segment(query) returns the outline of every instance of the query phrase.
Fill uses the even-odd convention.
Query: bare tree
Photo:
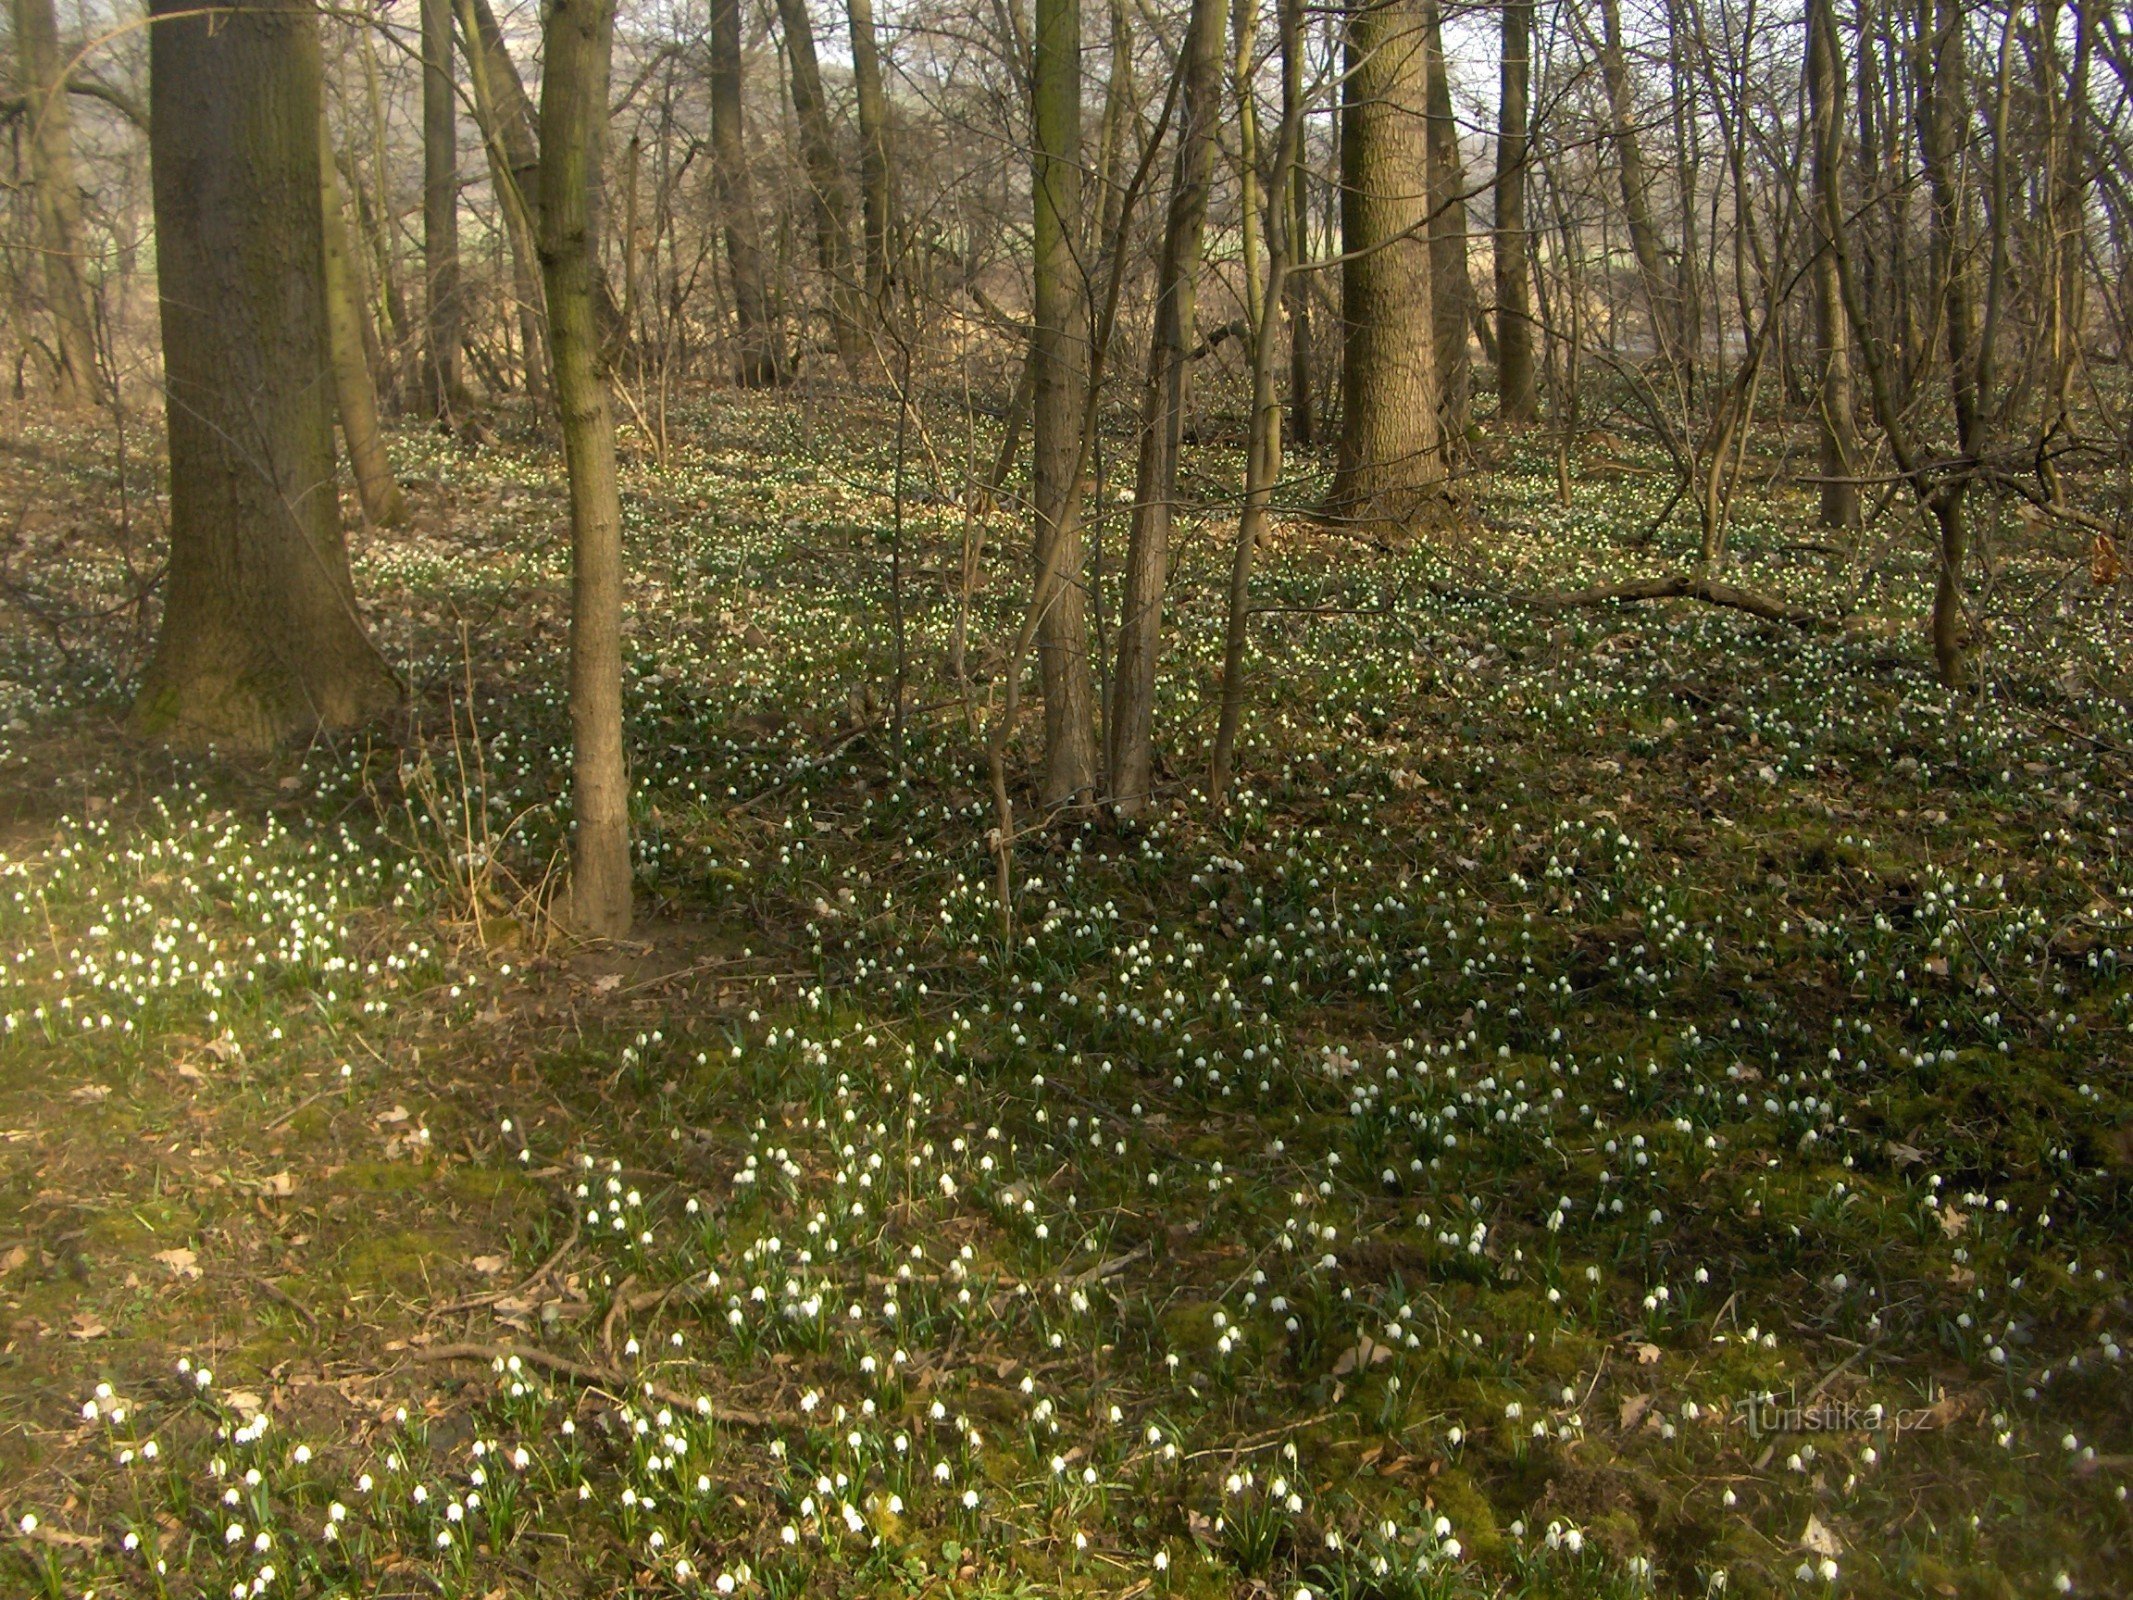
[[[1157,283],[1154,319],[1142,402],[1132,527],[1119,626],[1119,651],[1111,704],[1109,777],[1113,805],[1124,815],[1135,814],[1146,805],[1153,774],[1154,703],[1179,452],[1185,426],[1186,386],[1192,351],[1203,238],[1213,172],[1216,129],[1222,102],[1220,69],[1226,0],[1193,0],[1180,67],[1182,109]]]
[[[53,324],[50,352],[56,398],[69,407],[93,403],[105,388],[96,357],[96,338],[87,285],[79,198],[77,194],[70,106],[59,48],[53,0],[14,0],[14,29],[18,74],[29,125],[27,147],[37,229],[37,248],[44,299]]]

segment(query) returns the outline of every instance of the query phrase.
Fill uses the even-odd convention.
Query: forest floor
[[[416,689],[402,722],[255,767],[136,745],[119,721],[149,636],[135,596],[159,510],[140,440],[28,428],[0,448],[0,1029],[0,1593],[64,1595],[1473,1595],[2121,1595],[2133,1566],[2133,1302],[2133,724],[2125,692],[2133,598],[2048,530],[1994,529],[1980,602],[1981,692],[1937,689],[1917,618],[1931,577],[1898,512],[1854,554],[1831,546],[1774,460],[1733,533],[1739,578],[1842,621],[1803,629],[1691,603],[1536,611],[1522,595],[1687,566],[1647,475],[1589,449],[1566,507],[1538,454],[1481,474],[1466,532],[1387,553],[1284,520],[1264,563],[1240,788],[1224,816],[1203,803],[1230,513],[1185,519],[1165,697],[1166,789],[1143,825],[1060,818],[1019,845],[1015,939],[1000,940],[982,760],[947,658],[962,570],[963,519],[919,470],[894,543],[892,421],[876,404],[718,401],[666,463],[628,466],[630,733],[641,837],[638,934],[615,948],[569,948],[530,910],[563,836],[565,509],[551,452],[396,437],[413,526],[357,541],[357,583],[381,643]],[[1015,583],[989,556],[974,603],[969,695],[982,718]],[[910,669],[901,760],[892,741],[893,551]],[[1234,453],[1193,460],[1219,509]]]

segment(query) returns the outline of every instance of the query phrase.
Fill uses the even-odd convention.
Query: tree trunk
[[[70,107],[64,85],[53,0],[13,0],[18,75],[25,102],[28,152],[44,299],[54,323],[52,350],[56,399],[66,407],[93,404],[105,389],[96,360],[96,340],[85,274],[79,198],[75,182]]]
[[[856,379],[864,372],[865,341],[858,313],[859,286],[854,279],[845,182],[834,139],[806,0],[777,0],[791,71],[792,96],[802,156],[809,180],[818,267],[826,282],[834,346],[848,375]]]
[[[597,274],[589,169],[607,113],[607,45],[614,23],[614,0],[553,0],[546,23],[540,125],[541,248],[554,364],[552,385],[562,424],[571,501],[572,601],[570,628],[570,698],[573,739],[571,922],[586,934],[614,939],[628,932],[631,914],[629,795],[622,726],[622,548],[614,433],[595,306]]]
[[[1313,335],[1309,278],[1299,273],[1285,273],[1283,278],[1289,330],[1288,408],[1290,433],[1299,449],[1313,449],[1317,437],[1313,375]],[[1293,159],[1283,169],[1288,175],[1276,190],[1281,205],[1285,207],[1291,264],[1302,259],[1310,249],[1308,167],[1302,159]],[[1283,28],[1282,104],[1284,123],[1303,116],[1303,39],[1299,17],[1294,36]]]
[[[1419,0],[1358,0],[1348,13],[1341,147],[1343,280],[1342,427],[1328,514],[1368,530],[1405,529],[1441,500],[1447,469],[1439,417],[1428,208],[1426,72],[1427,36]]]
[[[457,113],[450,0],[421,0],[422,85],[424,184],[425,353],[421,397],[425,414],[447,417],[462,406],[463,395],[459,363],[462,334],[457,227]]]
[[[1538,414],[1534,359],[1528,239],[1525,226],[1531,44],[1534,0],[1501,0],[1500,109],[1496,161],[1494,264],[1499,418],[1510,427],[1530,426]]]
[[[321,63],[315,10],[294,0],[242,0],[208,17],[181,0],[158,0],[151,36],[151,155],[170,467],[170,558],[161,631],[132,712],[135,728],[153,735],[260,751],[303,729],[354,724],[397,703],[400,686],[366,635],[355,605],[334,486],[320,200]]]
[[[1119,628],[1119,648],[1112,700],[1109,773],[1112,798],[1121,815],[1134,815],[1146,805],[1153,772],[1153,707],[1178,460],[1184,429],[1189,361],[1195,342],[1196,298],[1221,96],[1220,65],[1227,0],[1193,0],[1183,47],[1180,129],[1157,281],[1153,328],[1142,407],[1135,498]]]
[[[1439,0],[1422,0],[1427,52],[1426,71],[1432,301],[1440,411],[1449,449],[1465,438],[1470,422],[1471,398],[1470,328],[1475,307],[1468,261],[1466,182],[1458,130],[1443,49]]]
[[[376,392],[364,349],[363,325],[368,311],[359,295],[341,193],[328,147],[322,115],[320,142],[323,295],[335,398],[344,443],[365,520],[376,527],[392,526],[404,519],[406,505],[391,471],[378,423]]]
[[[1077,252],[1082,207],[1080,0],[1036,0],[1032,79],[1034,140],[1033,197],[1032,465],[1037,587],[1051,594],[1039,621],[1038,649],[1045,704],[1045,765],[1039,793],[1052,806],[1091,792],[1097,781],[1097,755],[1078,504],[1082,417],[1089,355],[1084,324],[1086,282]]]
[[[1599,0],[1604,33],[1599,48],[1601,71],[1609,108],[1611,136],[1631,243],[1645,292],[1655,350],[1671,361],[1676,355],[1676,317],[1650,204],[1650,182],[1643,154],[1622,37],[1618,0]]]
[[[865,294],[878,319],[886,316],[890,273],[893,169],[889,150],[888,115],[872,0],[847,0],[859,139]]]
[[[1988,425],[1984,414],[1981,376],[1986,357],[1978,335],[1971,249],[1964,237],[1964,179],[1960,167],[1969,127],[1964,12],[1960,0],[1920,0],[1921,62],[1925,77],[1918,114],[1920,153],[1929,191],[1933,269],[1942,291],[1941,312],[1958,446],[1965,464],[1980,462],[1985,452]],[[1960,468],[1941,484],[1930,502],[1940,534],[1940,565],[1930,630],[1940,676],[1947,688],[1967,687],[1970,671],[1961,589],[1967,546],[1966,504],[1973,469]]]
[[[1210,770],[1209,801],[1218,811],[1226,802],[1242,715],[1251,572],[1281,469],[1281,407],[1275,390],[1275,309],[1284,300],[1290,266],[1300,242],[1295,211],[1277,204],[1269,232],[1266,287],[1259,297],[1260,317],[1251,334],[1252,415],[1248,438],[1244,502],[1233,553],[1227,602],[1221,696]],[[1280,0],[1279,13],[1284,109],[1273,163],[1272,184],[1277,197],[1291,193],[1302,142],[1302,0]],[[1247,147],[1244,159],[1256,165],[1257,150]],[[1240,10],[1257,0],[1236,0]]]
[[[1860,503],[1856,478],[1860,454],[1853,408],[1849,320],[1843,307],[1835,244],[1819,221],[1841,205],[1846,103],[1842,58],[1832,0],[1810,0],[1808,15],[1808,84],[1811,113],[1811,154],[1817,251],[1813,272],[1814,304],[1818,350],[1821,491],[1819,520],[1826,529],[1854,529],[1859,525]]]
[[[789,378],[781,331],[773,312],[767,286],[744,141],[741,14],[739,0],[711,0],[709,88],[714,179],[721,213],[735,314],[737,349],[734,380],[745,388],[776,387]]]

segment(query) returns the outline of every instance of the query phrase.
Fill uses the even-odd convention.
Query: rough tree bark
[[[64,85],[53,0],[13,0],[18,78],[24,97],[41,281],[46,307],[53,320],[54,397],[68,408],[96,402],[103,392],[85,272],[79,198],[75,180],[69,99]]]
[[[1328,514],[1368,530],[1405,529],[1440,500],[1447,470],[1439,417],[1428,213],[1426,30],[1419,0],[1357,0],[1348,12],[1341,145],[1343,281],[1342,428]]]
[[[170,558],[161,630],[131,715],[137,730],[191,744],[218,742],[256,752],[306,728],[351,725],[398,702],[399,684],[369,640],[356,610],[334,486],[320,198],[321,63],[315,10],[298,0],[240,0],[208,17],[183,0],[156,0],[151,38],[151,154],[170,466]]]
[[[1047,806],[1090,793],[1097,782],[1097,754],[1078,510],[1082,412],[1089,358],[1084,325],[1086,281],[1077,252],[1082,206],[1080,0],[1035,0],[1032,68],[1033,168],[1032,468],[1037,582],[1054,573],[1037,638],[1045,707],[1045,759],[1039,794]]]
[[[1193,0],[1183,44],[1181,119],[1157,282],[1154,319],[1141,412],[1136,486],[1119,628],[1119,648],[1111,702],[1109,779],[1113,804],[1122,815],[1134,815],[1146,805],[1153,773],[1153,706],[1178,459],[1184,430],[1189,363],[1194,344],[1198,280],[1222,93],[1220,68],[1227,0]]]
[[[713,171],[721,214],[736,321],[735,379],[742,387],[776,387],[789,377],[781,329],[774,314],[766,279],[744,141],[741,13],[739,0],[711,0],[709,87]]]
[[[1425,27],[1432,303],[1440,412],[1449,443],[1465,438],[1471,414],[1471,367],[1469,341],[1475,308],[1468,258],[1466,183],[1457,122],[1443,50],[1439,0],[1421,0]]]
[[[1525,196],[1529,143],[1529,102],[1534,0],[1502,0],[1500,89],[1493,240],[1499,417],[1507,426],[1531,426],[1538,414]]]
[[[806,0],[776,0],[791,70],[792,101],[798,126],[801,153],[809,182],[818,267],[826,280],[833,341],[841,364],[854,379],[862,375],[866,345],[858,313],[859,286],[854,278],[845,181],[834,138]]]
[[[368,310],[357,288],[357,277],[344,208],[322,116],[320,135],[320,189],[323,290],[334,395],[344,443],[365,521],[380,527],[396,525],[405,517],[405,501],[390,468],[378,423],[376,390],[366,355],[363,328]]]
[[[622,550],[614,433],[595,306],[597,275],[589,169],[607,113],[607,48],[614,22],[614,0],[553,0],[546,22],[540,125],[541,258],[547,294],[554,365],[552,385],[563,428],[571,500],[572,604],[570,627],[570,699],[573,734],[573,828],[569,920],[580,931],[609,939],[627,933],[631,915],[629,792],[622,728]]]
[[[462,331],[457,230],[457,116],[451,0],[420,0],[424,181],[425,351],[420,401],[426,415],[448,416],[463,403],[459,362]]]

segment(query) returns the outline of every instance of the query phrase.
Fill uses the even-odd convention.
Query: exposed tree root
[[[1557,593],[1523,596],[1523,603],[1537,610],[1552,611],[1595,606],[1614,601],[1633,602],[1683,598],[1740,610],[1764,619],[1809,628],[1832,627],[1833,619],[1759,592],[1694,576],[1676,575]]]

